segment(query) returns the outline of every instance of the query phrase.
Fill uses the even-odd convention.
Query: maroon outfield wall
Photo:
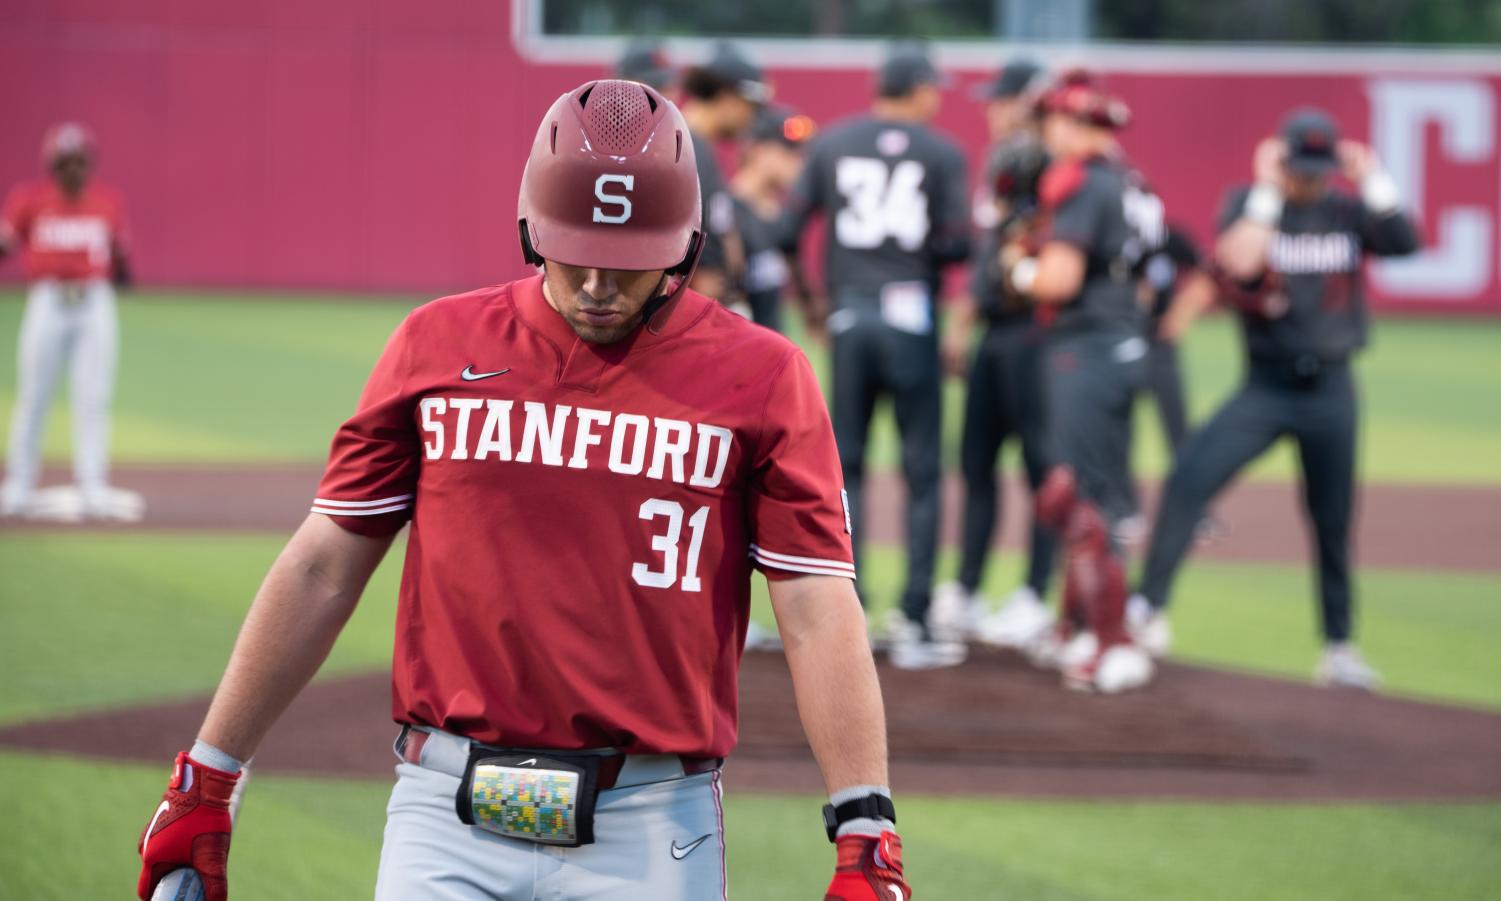
[[[612,49],[599,42],[539,37],[507,0],[133,0],[12,0],[0,25],[0,183],[35,174],[37,138],[48,122],[74,116],[95,125],[103,146],[102,173],[122,186],[132,203],[141,278],[154,284],[410,291],[421,294],[507,279],[522,269],[512,235],[515,188],[533,125],[553,96],[598,73]],[[1247,171],[1251,146],[1291,105],[1313,101],[1333,109],[1352,134],[1373,139],[1420,208],[1430,249],[1424,258],[1373,274],[1383,307],[1440,311],[1501,312],[1497,248],[1501,226],[1501,129],[1496,108],[1501,60],[1483,55],[1195,50],[1102,47],[1081,58],[1105,70],[1138,114],[1126,143],[1167,199],[1172,216],[1205,235],[1222,188]],[[868,93],[871,44],[755,44],[753,49],[772,69],[781,97],[826,121],[853,111]],[[958,75],[942,123],[978,155],[984,135],[967,91],[1001,54],[998,47],[970,43],[941,46],[941,62]],[[682,44],[673,51],[689,57],[702,47]],[[19,276],[12,262],[0,278]]]

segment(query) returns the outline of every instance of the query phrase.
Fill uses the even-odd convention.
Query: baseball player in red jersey
[[[541,276],[439,300],[415,310],[392,336],[351,419],[339,429],[312,513],[274,565],[252,607],[197,743],[179,757],[168,791],[142,838],[141,898],[165,872],[190,864],[204,876],[210,901],[224,898],[229,823],[223,808],[242,762],[321,662],[395,533],[410,521],[392,668],[397,767],[376,891],[377,899],[719,899],[726,894],[719,766],[737,742],[737,667],[747,625],[752,567],[766,573],[806,732],[831,794],[823,819],[839,850],[827,899],[908,901],[887,781],[883,706],[858,601],[838,459],[824,402],[808,362],[793,345],[686,288],[702,239],[693,147],[679,110],[653,89],[627,81],[596,81],[563,95],[543,118],[523,178],[519,208],[521,245]]]
[[[108,487],[108,421],[117,353],[116,301],[111,281],[128,282],[123,201],[118,192],[91,179],[95,142],[85,126],[70,122],[52,127],[43,139],[42,158],[50,176],[20,184],[10,191],[0,212],[0,259],[19,248],[30,288],[18,344],[18,391],[11,421],[6,477],[0,489],[0,516],[41,514],[36,497],[45,420],[54,389],[65,367],[69,373],[72,397],[74,468],[81,514],[99,518],[138,519],[139,498]]]

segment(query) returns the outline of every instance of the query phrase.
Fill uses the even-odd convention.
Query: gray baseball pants
[[[421,765],[402,762],[395,768],[398,778],[389,802],[375,901],[591,901],[722,901],[727,897],[720,771],[663,779],[656,758],[634,758],[622,772],[617,787],[600,793],[595,815],[595,843],[575,848],[556,847],[502,836],[461,823],[454,808],[463,766],[449,741],[430,741],[423,751]],[[437,736],[460,743],[464,740],[436,732]]]
[[[116,300],[112,286],[103,278],[84,282],[37,281],[31,285],[20,331],[17,358],[17,394],[11,418],[5,491],[19,500],[35,490],[40,474],[43,431],[53,395],[65,369],[70,382],[75,482],[85,494],[106,488],[108,477],[109,416],[114,381],[118,343]]]

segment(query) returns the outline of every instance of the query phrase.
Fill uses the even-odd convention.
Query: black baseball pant
[[[1048,453],[1052,462],[1073,468],[1080,496],[1096,505],[1113,534],[1119,521],[1136,513],[1135,491],[1130,470],[1133,408],[1145,368],[1146,340],[1131,332],[1102,332],[1052,336],[1047,352],[1047,391]]]
[[[1048,465],[1043,397],[1041,332],[1029,321],[991,323],[983,336],[969,374],[960,460],[966,488],[959,581],[967,592],[975,592],[981,583],[999,511],[1000,494],[996,460],[1007,438],[1019,439],[1028,484],[1034,492],[1045,477]],[[1033,520],[1026,583],[1040,596],[1045,595],[1057,546],[1054,534]]]
[[[1172,583],[1194,537],[1194,529],[1204,509],[1231,479],[1283,435],[1296,440],[1302,470],[1305,513],[1311,522],[1318,561],[1322,632],[1327,641],[1346,641],[1353,631],[1349,541],[1353,509],[1358,402],[1348,363],[1297,366],[1252,361],[1246,382],[1220,411],[1187,441],[1169,478],[1151,541],[1140,591],[1158,608],[1168,604]]]
[[[873,311],[846,308],[839,313],[849,319],[833,336],[833,424],[855,528],[854,536],[857,570],[861,561],[864,504],[863,485],[869,428],[878,399],[890,396],[901,438],[901,466],[908,493],[906,516],[907,574],[900,606],[913,622],[924,623],[930,602],[936,557],[940,508],[941,372],[936,333],[912,334],[889,326]]]

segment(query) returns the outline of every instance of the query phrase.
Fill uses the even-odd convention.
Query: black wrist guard
[[[879,794],[870,794],[838,805],[826,804],[822,809],[822,813],[826,832],[830,841],[835,841],[839,826],[854,819],[883,819],[896,823],[894,804],[889,797]]]

